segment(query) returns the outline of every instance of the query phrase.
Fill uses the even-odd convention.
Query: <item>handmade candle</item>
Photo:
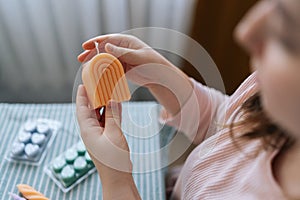
[[[129,90],[122,65],[118,59],[111,55],[107,53],[100,53],[95,56],[88,62],[83,66],[82,77],[83,83],[86,89],[89,100],[93,109],[96,109],[106,105],[110,99],[118,102],[129,100],[131,96]]]
[[[35,200],[50,200],[46,197],[41,193],[35,190],[35,189],[28,185],[24,184],[18,184],[17,187],[19,191],[26,199]]]
[[[12,193],[10,193],[10,196],[15,200],[27,200],[24,198],[19,196],[19,195]]]

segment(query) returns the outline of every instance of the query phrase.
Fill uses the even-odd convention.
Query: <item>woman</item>
[[[188,157],[174,188],[173,193],[173,199],[300,199],[300,175],[299,171],[300,161],[300,124],[298,120],[300,116],[300,16],[300,0],[265,0],[256,5],[239,25],[235,34],[238,41],[249,53],[251,57],[251,65],[255,72],[247,78],[234,94],[229,97],[204,86],[189,78],[164,58],[138,39],[128,35],[105,35],[94,38],[84,43],[83,47],[86,51],[79,55],[78,60],[82,62],[92,55],[95,48],[94,41],[101,44],[101,50],[112,54],[119,58],[123,64],[126,72],[148,63],[156,63],[164,66],[172,72],[163,74],[155,74],[167,83],[174,79],[178,80],[171,90],[164,86],[156,84],[158,79],[148,81],[146,85],[165,109],[161,116],[170,124],[182,130],[198,145]],[[105,128],[101,127],[94,112],[88,108],[88,101],[84,87],[78,87],[77,103],[77,115],[84,143],[91,152],[102,182],[104,199],[140,199],[130,172],[131,166],[127,143],[118,125],[121,123],[120,117],[113,119],[111,108],[118,108],[120,114],[120,105],[111,101],[106,111]],[[115,153],[124,159],[120,162],[126,171],[119,171],[102,163],[103,157],[99,152],[107,150],[109,141],[124,151]],[[147,70],[141,70],[128,78],[140,84],[145,84],[145,77],[154,77],[143,73]],[[201,155],[201,151],[212,141],[215,145],[208,154]],[[225,125],[221,129],[216,127],[221,123]],[[197,111],[192,106],[199,104]],[[192,121],[195,117],[199,122]],[[111,191],[118,187],[118,191]],[[189,118],[184,116],[194,116]]]

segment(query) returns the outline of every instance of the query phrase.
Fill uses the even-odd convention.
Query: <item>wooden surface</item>
[[[211,56],[217,65],[220,71],[225,84],[226,93],[231,94],[249,73],[249,59],[246,53],[234,42],[233,33],[234,29],[238,23],[249,9],[258,0],[198,0],[197,7],[195,12],[194,21],[191,31],[190,36],[201,44]],[[183,69],[190,76],[194,77],[198,80],[202,80],[200,75],[194,70],[192,66],[185,62]]]

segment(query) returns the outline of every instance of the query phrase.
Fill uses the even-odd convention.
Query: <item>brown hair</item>
[[[293,143],[293,139],[280,127],[271,121],[264,111],[262,107],[261,100],[259,93],[256,93],[244,102],[237,112],[234,115],[232,121],[229,126],[230,132],[231,138],[232,136],[234,142],[237,147],[237,139],[262,139],[262,146],[264,150],[273,149],[277,149],[286,148],[290,147]],[[234,132],[237,127],[243,127],[243,129],[247,131],[241,135],[236,136]],[[242,119],[237,122],[234,122],[239,115]]]

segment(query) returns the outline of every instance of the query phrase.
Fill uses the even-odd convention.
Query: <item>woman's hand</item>
[[[190,96],[193,90],[193,85],[185,74],[152,48],[137,38],[133,36],[122,34],[110,34],[96,37],[87,41],[82,46],[85,51],[77,57],[80,62],[86,62],[99,52],[106,52],[112,54],[120,60],[123,66],[127,78],[137,84],[147,87],[154,96],[165,108],[169,113],[173,115],[179,112],[181,107]]]
[[[91,39],[83,43],[82,47],[85,51],[78,56],[78,60],[81,62],[85,62],[89,60],[98,53],[97,51],[95,43],[98,43],[98,52],[106,52],[110,53],[116,57],[124,63],[126,68],[129,67],[129,68],[147,63],[159,63],[164,64],[169,63],[168,61],[146,44],[137,38],[133,36],[124,34],[109,34],[107,35],[102,35]],[[152,56],[148,56],[148,54],[151,50],[153,54]]]
[[[89,108],[89,103],[87,95],[84,86],[80,85],[78,88],[76,103],[76,109],[77,117],[79,124],[81,136],[83,141],[92,157],[99,168],[101,174],[103,168],[104,169],[111,168],[120,171],[127,172],[131,173],[131,164],[129,154],[129,150],[127,142],[121,130],[121,104],[114,102],[109,102],[108,106],[105,109],[105,113],[101,115],[96,113],[100,111],[98,110],[96,111]]]
[[[118,58],[121,62],[124,68],[125,73],[127,78],[137,84],[150,87],[154,83],[158,83],[160,79],[157,72],[163,73],[159,68],[168,68],[169,71],[176,69],[170,62],[146,44],[137,38],[133,36],[122,34],[110,34],[93,38],[85,42],[82,46],[85,51],[77,57],[80,62],[86,62],[89,60],[99,52],[106,52],[111,54]]]
[[[105,121],[103,116],[99,115],[93,110],[89,108],[89,101],[84,86],[80,85],[78,89],[76,101],[76,113],[80,128],[81,137],[96,167],[101,180],[104,199],[140,199],[139,195],[137,190],[131,173],[132,169],[132,164],[130,160],[129,150],[127,142],[121,130],[121,104],[110,102],[105,111]]]

